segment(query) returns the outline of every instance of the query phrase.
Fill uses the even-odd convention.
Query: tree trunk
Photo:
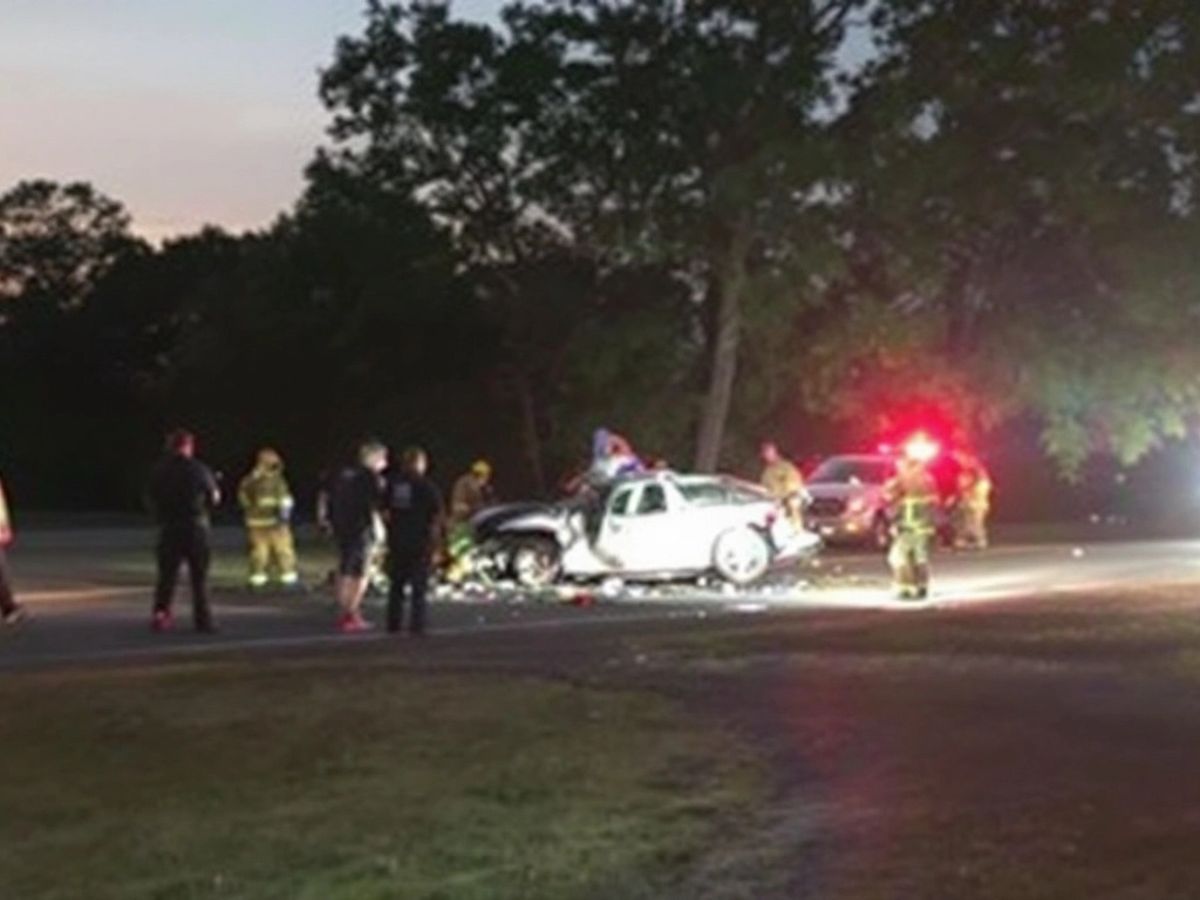
[[[523,373],[518,373],[514,379],[519,408],[521,433],[526,457],[537,496],[546,496],[546,484],[542,445],[537,424],[536,404],[529,378]]]
[[[742,323],[741,306],[746,280],[746,245],[744,236],[739,231],[730,241],[715,276],[718,280],[716,321],[711,341],[710,382],[702,410],[694,468],[699,472],[715,472],[719,465],[736,380]]]

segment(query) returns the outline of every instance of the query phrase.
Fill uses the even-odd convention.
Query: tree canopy
[[[1195,427],[1200,409],[1197,173],[1200,166],[1200,7],[1184,1],[870,0],[555,0],[508,3],[496,24],[458,20],[446,2],[368,0],[359,32],[338,39],[318,91],[331,119],[327,144],[315,150],[302,196],[266,230],[236,236],[212,228],[152,247],[137,238],[123,205],[87,185],[26,181],[0,196],[0,411],[5,423],[4,462],[56,503],[88,492],[98,504],[130,497],[160,428],[185,420],[213,437],[212,451],[226,466],[242,466],[258,442],[278,442],[301,470],[315,473],[365,433],[425,442],[451,469],[485,454],[511,475],[515,492],[548,490],[584,454],[590,429],[607,424],[682,467],[736,465],[757,440],[801,420],[867,440],[909,421],[938,421],[972,441],[1008,423],[1035,421],[1045,453],[1069,476],[1099,455],[1130,464]],[[79,432],[110,436],[84,467],[73,462]]]

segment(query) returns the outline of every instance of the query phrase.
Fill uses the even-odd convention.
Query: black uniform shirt
[[[434,527],[441,517],[443,508],[441,495],[435,485],[426,478],[403,472],[391,472],[387,478],[384,499],[384,509],[387,526],[389,547],[399,550],[416,551],[428,550],[432,546]]]
[[[343,468],[336,473],[329,487],[329,520],[334,533],[347,539],[357,537],[372,530],[374,517],[380,506],[381,478],[374,472],[361,464]]]
[[[216,504],[220,492],[215,477],[209,468],[197,460],[177,454],[169,454],[157,465],[152,474],[149,487],[149,499],[158,523],[163,526],[209,525],[209,512]]]

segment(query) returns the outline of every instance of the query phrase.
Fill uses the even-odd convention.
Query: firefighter
[[[890,509],[892,539],[888,559],[898,597],[907,600],[920,600],[928,597],[930,578],[930,561],[932,546],[936,533],[936,513],[938,506],[938,493],[936,483],[925,463],[907,454],[898,460],[896,474],[884,485],[884,497]]]
[[[290,523],[294,500],[284,474],[284,465],[281,456],[272,448],[264,448],[258,452],[255,468],[241,480],[238,490],[239,503],[243,511],[249,544],[249,585],[253,590],[267,587],[272,566],[282,586],[293,588],[299,584],[295,546]]]
[[[6,551],[13,538],[12,527],[2,483],[0,485],[0,624],[7,626],[16,625],[26,617],[25,608],[15,600],[9,575]]]
[[[764,466],[760,480],[762,485],[771,496],[780,504],[787,516],[797,528],[803,528],[803,511],[805,495],[805,486],[803,478],[797,466],[783,456],[775,443],[767,441],[761,445],[760,454]]]
[[[992,482],[987,470],[978,458],[966,453],[959,453],[954,457],[958,467],[955,482],[955,492],[953,502],[953,532],[954,548],[964,550],[984,550],[988,545],[987,521],[991,506]]]
[[[451,582],[461,582],[468,574],[470,553],[474,546],[471,523],[475,516],[492,502],[493,493],[491,484],[493,472],[491,464],[483,459],[476,461],[467,472],[458,478],[452,489],[447,539],[447,551],[449,559],[446,575]]]

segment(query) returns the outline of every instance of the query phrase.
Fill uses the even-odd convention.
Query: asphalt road
[[[938,557],[933,600],[920,606],[891,601],[883,562],[877,555],[829,554],[801,587],[793,580],[762,591],[732,595],[694,587],[579,606],[563,603],[439,603],[433,612],[436,633],[427,643],[397,642],[379,633],[351,637],[336,635],[328,596],[256,597],[228,588],[216,593],[222,632],[213,637],[149,634],[144,536],[104,533],[24,536],[12,559],[34,619],[0,634],[0,668],[32,670],[101,664],[148,666],[214,652],[270,664],[292,652],[387,663],[388,668],[568,679],[571,683],[659,692],[737,738],[772,772],[771,796],[700,859],[672,896],[692,900],[895,900],[1064,900],[1165,900],[1200,897],[1200,857],[1195,851],[1200,805],[1195,750],[1200,735],[1200,540],[1012,543],[979,554]],[[228,535],[221,577],[237,578],[236,535]]]
[[[799,583],[789,575],[760,590],[734,592],[714,586],[677,586],[653,590],[629,588],[618,597],[600,597],[584,606],[569,602],[442,602],[434,605],[434,629],[444,638],[499,632],[579,631],[598,626],[625,625],[634,631],[648,623],[781,612],[799,616],[868,609],[907,611],[1101,590],[1115,587],[1178,583],[1200,579],[1200,541],[1099,542],[1012,544],[973,554],[942,554],[935,563],[935,589],[929,604],[902,604],[890,598],[885,566],[879,554],[829,553]],[[0,635],[0,667],[42,666],[77,662],[135,660],[213,650],[272,651],[384,639],[380,634],[346,637],[332,631],[333,605],[324,587],[299,596],[253,596],[235,588],[216,588],[215,601],[221,632],[215,636],[197,636],[187,631],[187,589],[181,586],[178,631],[168,636],[150,635],[147,628],[149,597],[142,558],[145,534],[132,531],[48,532],[28,537],[11,555],[19,593],[33,613],[31,622]],[[225,535],[227,565],[235,567],[236,535]]]

